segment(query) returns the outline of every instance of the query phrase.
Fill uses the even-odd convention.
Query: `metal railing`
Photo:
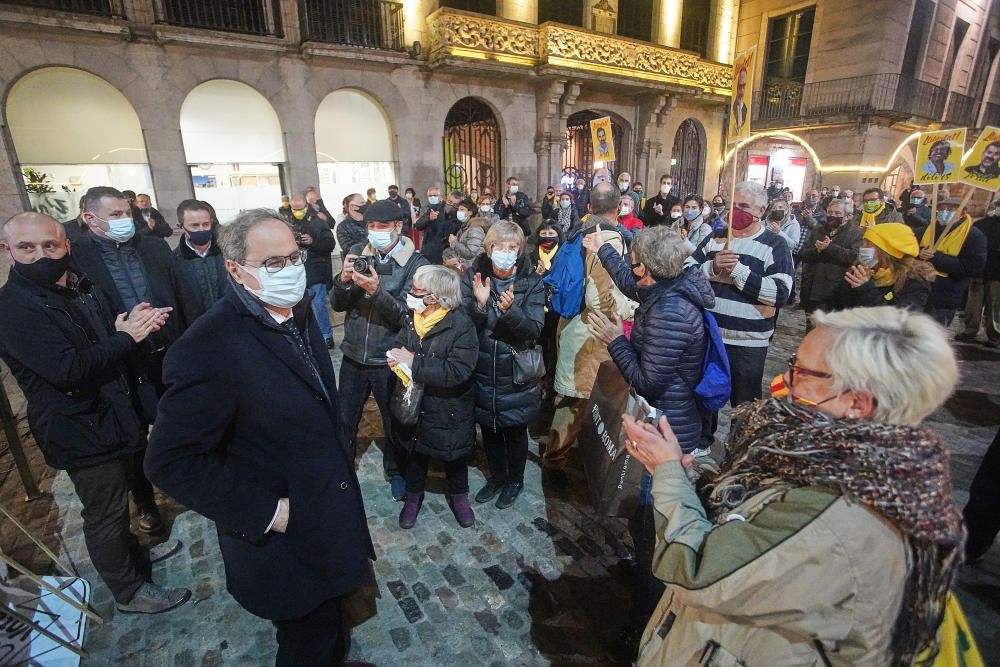
[[[686,50],[698,53],[700,56],[705,57],[707,53],[708,41],[708,22],[701,18],[682,18],[681,31],[680,48]]]
[[[112,16],[110,0],[0,0],[0,5],[13,5],[36,8],[56,10],[108,17]]]
[[[979,125],[982,127],[989,126],[1000,127],[1000,104],[996,103],[986,103],[982,121]]]
[[[282,31],[279,11],[281,3],[277,0],[162,0],[157,3],[158,11],[158,21],[176,26],[207,29],[229,32],[265,36],[269,35],[282,36]]]
[[[975,99],[955,92],[950,92],[948,99],[947,109],[943,120],[948,123],[963,126],[970,126],[975,125],[978,106]]]
[[[386,0],[299,0],[302,35],[304,41],[314,41],[368,48],[402,51],[405,47],[403,25],[403,3]]]
[[[947,95],[945,90],[932,84],[897,74],[885,73],[816,82],[805,84],[783,80],[767,80],[762,92],[755,95],[756,107],[753,115],[757,121],[780,120],[808,117],[840,115],[863,115],[886,114],[902,116],[915,116],[935,120],[941,119]]]

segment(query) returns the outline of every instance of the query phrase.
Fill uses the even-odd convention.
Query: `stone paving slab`
[[[571,459],[569,490],[560,493],[542,487],[538,465],[538,443],[532,443],[524,493],[513,508],[501,511],[490,505],[477,507],[477,525],[465,530],[457,526],[443,498],[443,472],[432,468],[428,499],[413,531],[401,531],[396,524],[400,504],[392,501],[382,476],[378,412],[370,402],[364,416],[360,437],[374,443],[361,448],[358,470],[378,559],[374,566],[378,585],[377,614],[354,629],[350,657],[383,665],[614,665],[608,651],[629,605],[629,545],[625,521],[595,516],[587,504],[583,476],[577,458]],[[272,625],[243,611],[225,591],[224,571],[213,524],[166,498],[162,499],[171,537],[182,539],[185,549],[153,569],[156,582],[193,589],[193,601],[174,612],[152,617],[115,615],[111,598],[91,567],[80,531],[79,504],[65,473],[54,474],[45,467],[30,440],[33,467],[52,497],[24,504],[16,475],[5,473],[8,458],[0,458],[0,502],[32,527],[83,576],[95,582],[94,607],[110,621],[90,628],[85,645],[91,656],[83,665],[272,665],[275,649]],[[962,505],[980,459],[1000,423],[1000,354],[977,346],[959,345],[963,377],[960,391],[929,420],[951,448],[957,502]],[[995,547],[982,566],[964,569],[957,590],[988,664],[1000,664],[1000,547]],[[785,310],[768,359],[767,377],[778,373],[802,335],[802,316],[798,310]],[[51,568],[5,525],[0,525],[0,544],[40,572]],[[484,482],[485,463],[481,453],[469,473],[473,493]],[[722,414],[719,437],[728,430],[728,415]],[[544,442],[545,422],[532,435]]]

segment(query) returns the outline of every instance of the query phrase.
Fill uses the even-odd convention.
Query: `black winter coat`
[[[458,226],[456,212],[447,208],[445,204],[440,203],[435,205],[428,205],[415,223],[415,227],[423,233],[420,253],[426,257],[429,263],[439,265],[443,263],[442,255],[450,235],[456,232]],[[435,211],[439,214],[436,220],[430,220],[430,211]]]
[[[190,298],[190,309],[186,314],[192,322],[206,312],[224,294],[228,281],[224,258],[217,242],[213,241],[205,257],[200,257],[187,243],[183,237],[174,251],[178,259],[178,267]]]
[[[306,216],[301,220],[293,220],[292,225],[297,239],[302,235],[309,235],[313,242],[307,245],[300,243],[299,247],[306,251],[306,262],[307,288],[320,283],[330,289],[333,280],[331,254],[336,244],[334,236],[328,224],[317,216],[310,207]]]
[[[992,281],[1000,281],[1000,215],[997,216],[985,217],[976,222],[974,226],[980,230],[986,238],[987,248],[987,255],[986,264],[982,275],[984,279]]]
[[[524,384],[514,384],[512,348],[519,350],[535,347],[544,326],[546,291],[541,277],[536,273],[529,257],[523,256],[518,259],[513,281],[514,303],[505,313],[501,313],[496,304],[499,293],[490,257],[480,255],[464,277],[462,285],[463,299],[479,335],[479,351],[476,369],[476,419],[482,425],[495,429],[526,425],[536,418],[540,409],[540,380]],[[476,273],[491,280],[491,296],[485,310],[480,310],[472,292],[472,278]]]
[[[698,446],[701,432],[701,417],[694,391],[702,376],[707,339],[703,312],[716,306],[712,286],[698,267],[690,267],[673,279],[658,281],[648,286],[638,286],[630,266],[612,246],[606,244],[598,253],[599,259],[623,294],[640,303],[634,314],[634,323],[630,340],[621,335],[609,344],[608,351],[628,384],[652,406],[665,414],[684,451],[690,451]]]
[[[450,312],[422,339],[416,334],[410,314],[404,318],[404,327],[392,347],[402,347],[415,353],[412,369],[414,380],[425,387],[417,425],[409,426],[394,422],[394,433],[399,444],[407,451],[415,451],[436,460],[453,461],[465,458],[472,452],[475,442],[475,386],[473,374],[476,365],[478,340],[473,326],[466,314],[460,308]]]
[[[911,277],[904,284],[900,290],[895,291],[892,286],[879,287],[871,280],[859,287],[853,288],[845,280],[835,291],[828,300],[826,306],[832,310],[838,310],[861,307],[893,306],[923,312],[931,291],[932,283],[919,278]]]
[[[379,286],[374,295],[369,297],[364,290],[352,282],[343,283],[339,275],[335,278],[331,299],[333,311],[346,313],[344,325],[344,338],[341,348],[344,355],[357,363],[382,366],[386,365],[385,353],[390,349],[395,338],[400,331],[401,321],[410,312],[405,303],[405,297],[412,287],[413,275],[419,267],[428,263],[427,259],[414,249],[413,242],[404,237],[399,237],[400,246],[386,264],[380,265],[373,258],[375,251],[366,243],[357,245],[350,249],[349,254],[369,257],[381,271],[379,275]]]
[[[670,212],[673,206],[681,201],[679,198],[671,194],[665,195],[658,194],[652,198],[647,199],[642,218],[645,226],[653,227],[667,224],[671,221]],[[657,214],[653,207],[658,204],[662,206],[662,214]]]
[[[341,255],[342,259],[347,255],[350,249],[359,244],[367,244],[367,227],[362,220],[354,220],[348,216],[336,226],[336,236],[341,248]]]
[[[145,445],[145,427],[141,426],[130,396],[125,361],[135,344],[128,334],[115,331],[112,325],[115,316],[102,293],[93,287],[88,278],[80,278],[77,291],[40,287],[12,270],[5,285],[0,290],[0,355],[10,368],[26,398],[29,425],[48,465],[58,469],[74,469],[96,465],[142,449]]]
[[[938,276],[932,286],[928,304],[936,308],[949,309],[957,309],[962,307],[970,279],[981,276],[987,261],[987,238],[977,226],[973,225],[968,234],[962,248],[956,257],[937,251],[930,260],[937,270],[948,275]],[[946,226],[938,223],[935,237],[939,239]]]
[[[863,231],[853,222],[845,222],[832,232],[825,224],[815,227],[810,233],[799,255],[800,259],[804,262],[801,298],[804,303],[808,301],[822,303],[831,296],[843,280],[845,272],[858,260],[858,250],[863,242]],[[832,242],[821,252],[816,249],[815,243],[829,235]]]
[[[353,459],[343,435],[334,370],[307,298],[294,309],[295,324],[306,334],[317,371],[315,376],[276,323],[250,311],[231,283],[223,299],[198,320],[168,353],[165,365],[166,392],[159,404],[159,411],[145,460],[145,471],[151,481],[187,507],[216,522],[229,591],[242,606],[255,615],[274,620],[300,618],[324,602],[354,590],[367,578],[374,555]],[[286,533],[265,532],[272,521],[280,498],[289,498],[289,518]]]
[[[153,223],[153,227],[151,228],[138,208],[134,208],[132,213],[139,211],[139,216],[134,221],[136,226],[137,234],[145,236],[153,236],[165,239],[173,236],[173,230],[169,224],[158,210],[154,208],[150,209],[150,219]]]
[[[506,200],[509,195],[505,193],[498,198],[496,204],[496,212],[501,220],[509,220],[518,224],[521,228],[526,238],[531,235],[531,229],[528,221],[533,211],[531,200],[524,193],[520,191],[513,196],[513,203],[508,205]]]

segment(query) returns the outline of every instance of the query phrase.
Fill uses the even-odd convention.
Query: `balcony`
[[[763,91],[755,94],[754,119],[766,125],[779,126],[790,121],[838,116],[885,116],[900,120],[912,117],[934,120],[942,119],[947,93],[938,86],[897,74],[885,73],[802,84],[798,82],[772,79],[767,81]]]
[[[428,56],[430,67],[473,68],[488,61],[492,70],[507,68],[512,74],[527,71],[538,73],[604,78],[623,84],[663,90],[664,85],[721,96],[731,94],[732,66],[702,59],[690,52],[658,46],[643,42],[554,23],[546,23],[540,26],[494,18],[450,9],[439,9],[428,17],[430,41]]]
[[[947,108],[944,117],[944,122],[960,126],[974,126],[976,122],[976,118],[978,110],[978,106],[975,99],[955,92],[949,93]]]
[[[32,8],[53,10],[84,14],[95,16],[112,17],[112,12],[110,0],[0,0],[0,5],[13,5]]]
[[[299,9],[303,41],[310,41],[365,48],[404,51],[403,3],[383,0],[300,0]]]
[[[283,33],[280,20],[280,0],[154,0],[157,22],[179,27],[204,29],[249,35],[282,37]]]

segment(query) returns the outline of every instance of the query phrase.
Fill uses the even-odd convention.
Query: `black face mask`
[[[56,259],[44,257],[32,263],[22,263],[15,260],[13,268],[22,277],[42,287],[52,287],[65,274],[69,266],[70,257],[68,252],[61,257]]]
[[[842,224],[844,217],[829,216],[827,218],[827,226],[832,229],[838,227]]]
[[[547,250],[551,249],[553,247],[557,244],[558,240],[555,238],[545,237],[541,237],[540,245]]]
[[[774,210],[769,213],[769,219],[773,221],[779,221],[783,220],[784,216],[784,212],[779,210]]]

